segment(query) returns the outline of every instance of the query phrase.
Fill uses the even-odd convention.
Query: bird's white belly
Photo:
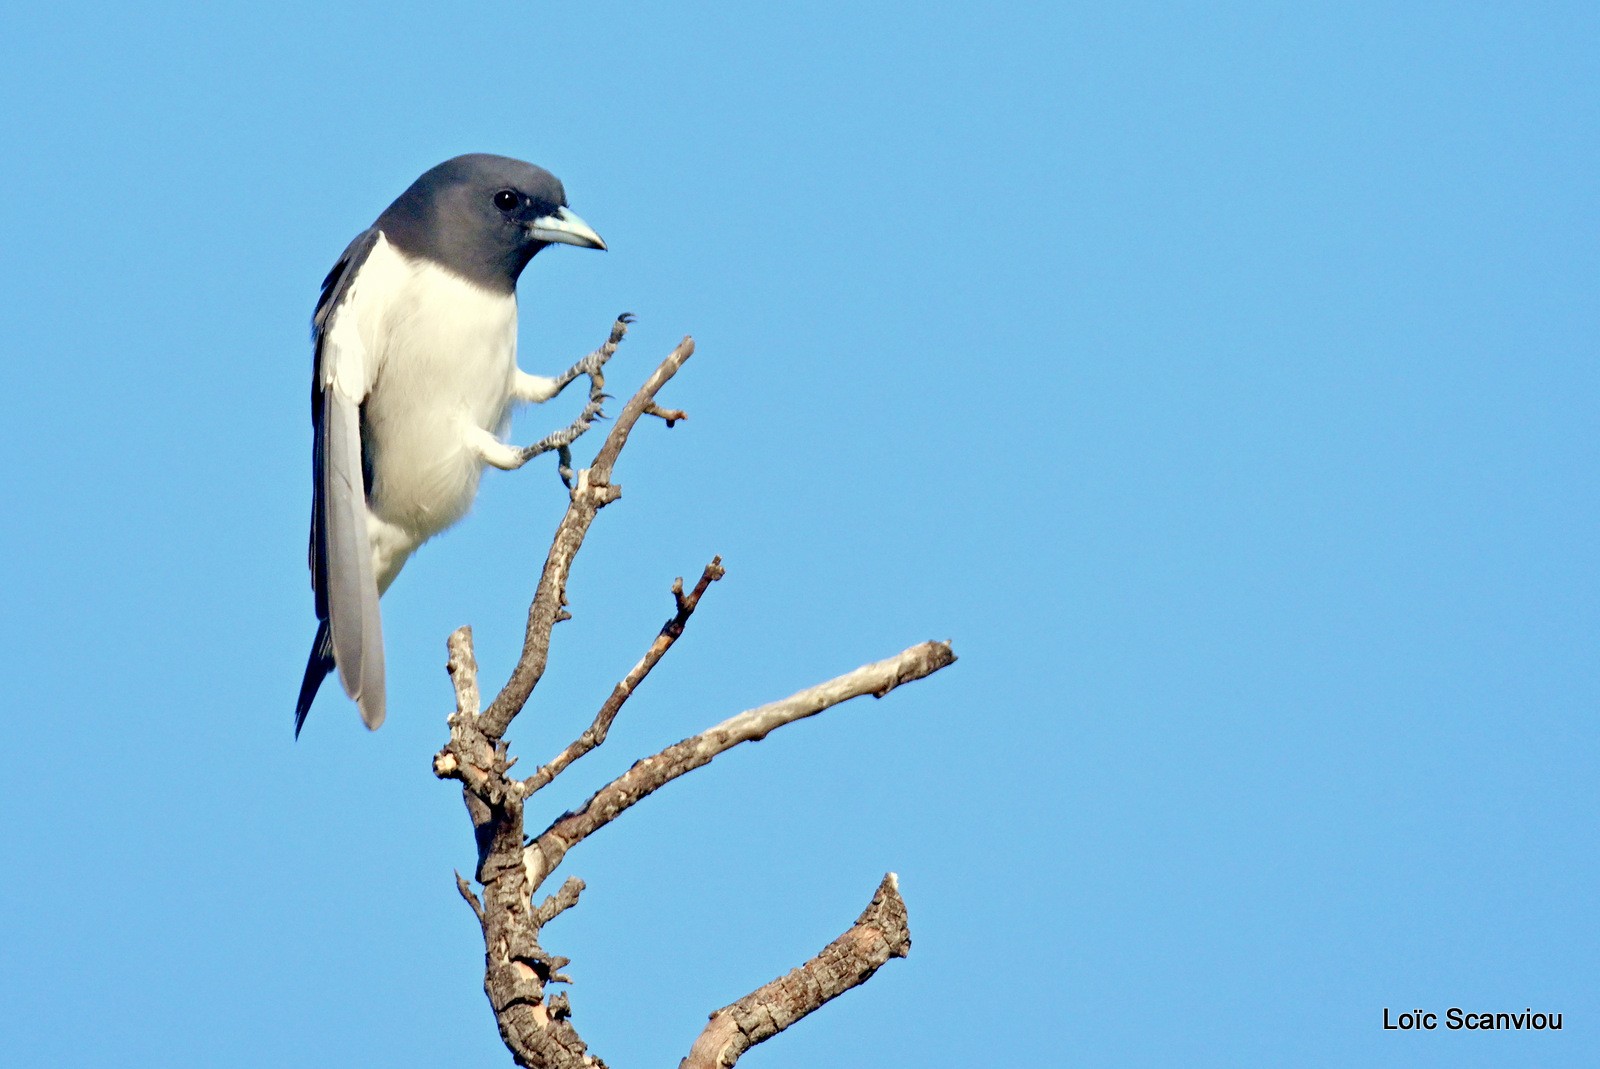
[[[507,421],[516,357],[516,306],[514,294],[495,294],[426,262],[416,262],[404,292],[389,303],[375,325],[374,350],[382,354],[376,379],[362,409],[364,445],[374,467],[368,505],[375,516],[409,535],[414,547],[459,520],[471,507],[484,463],[467,436],[471,426],[499,434]]]

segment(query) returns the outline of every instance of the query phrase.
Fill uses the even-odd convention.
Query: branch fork
[[[687,337],[667,356],[624,407],[589,467],[572,473],[570,444],[599,413],[604,367],[633,318],[621,316],[606,345],[573,367],[568,377],[591,376],[590,405],[574,424],[538,445],[582,427],[555,447],[570,491],[568,509],[557,527],[529,611],[521,654],[507,682],[483,709],[470,627],[461,627],[449,637],[447,665],[457,706],[447,719],[450,739],[432,760],[437,777],[460,781],[477,842],[480,895],[457,873],[457,889],[479,921],[485,943],[485,989],[504,1042],[518,1065],[540,1069],[605,1069],[572,1026],[569,997],[548,987],[572,982],[561,971],[569,962],[541,948],[541,929],[577,904],[585,884],[573,876],[535,907],[532,897],[573,847],[667,783],[708,763],[725,750],[859,696],[882,697],[896,687],[936,672],[956,660],[948,643],[926,642],[781,700],[744,712],[637,763],[530,840],[524,837],[524,803],[604,742],[626,702],[682,635],[708,589],[726,575],[720,557],[714,557],[687,593],[681,577],[672,583],[673,611],[639,661],[613,688],[584,732],[524,779],[513,778],[505,735],[545,672],[553,626],[569,617],[566,587],[572,564],[598,511],[621,497],[621,487],[610,481],[616,462],[641,416],[655,416],[672,428],[686,413],[657,405],[656,395],[694,353],[693,341]],[[889,958],[906,956],[910,943],[905,906],[891,872],[854,925],[804,965],[714,1013],[680,1069],[727,1069],[746,1051],[874,974]]]

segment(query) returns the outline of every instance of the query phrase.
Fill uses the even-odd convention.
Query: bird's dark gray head
[[[591,228],[567,208],[563,184],[545,169],[510,158],[486,154],[467,154],[447,161],[422,174],[378,219],[375,225],[404,253],[429,259],[472,281],[501,292],[512,292],[523,268],[539,250],[554,242],[604,250],[607,246]]]

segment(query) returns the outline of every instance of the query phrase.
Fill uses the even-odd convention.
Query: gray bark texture
[[[590,467],[578,472],[567,511],[558,525],[529,611],[522,653],[504,688],[482,709],[470,627],[450,635],[448,668],[456,694],[456,710],[448,717],[449,741],[434,757],[435,775],[460,782],[477,843],[476,883],[457,874],[457,887],[478,918],[485,944],[485,989],[502,1038],[518,1066],[604,1069],[573,1026],[568,996],[549,987],[571,982],[561,971],[569,960],[546,952],[540,942],[542,927],[578,902],[584,884],[572,877],[536,905],[533,898],[570,850],[650,794],[742,742],[755,741],[788,724],[862,695],[883,696],[899,685],[928,676],[956,660],[949,643],[927,642],[732,718],[643,759],[529,840],[524,825],[524,802],[605,741],[609,730],[630,696],[677,641],[710,586],[725,575],[716,557],[687,594],[680,579],[673,584],[675,611],[632,670],[615,687],[586,730],[527,778],[516,778],[504,736],[544,674],[554,625],[567,617],[566,585],[572,564],[598,511],[620,497],[622,488],[611,481],[616,462],[641,416],[657,416],[672,426],[686,415],[657,406],[656,395],[694,353],[693,341],[685,337],[626,404]],[[892,957],[904,957],[911,946],[905,905],[891,872],[855,923],[811,960],[713,1014],[679,1069],[729,1068],[747,1051],[871,976]],[[619,317],[604,355],[610,357],[632,317]],[[593,393],[603,384],[595,372]]]

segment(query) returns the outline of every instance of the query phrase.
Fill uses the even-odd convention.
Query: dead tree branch
[[[555,894],[548,896],[538,909],[536,915],[536,923],[541,927],[562,913],[576,905],[579,897],[585,886],[583,881],[575,877],[569,877]]]
[[[596,715],[591,725],[559,754],[524,782],[526,793],[530,795],[547,785],[571,764],[604,742],[611,726],[627,699],[682,634],[688,621],[710,584],[725,576],[719,555],[707,566],[693,591],[685,596],[681,577],[674,582],[673,590],[677,611],[664,625],[645,655],[616,687]]]
[[[865,982],[892,957],[907,957],[911,943],[905,904],[899,892],[895,873],[886,874],[873,898],[854,925],[806,963],[714,1013],[678,1069],[730,1069],[747,1049],[781,1032],[832,999]]]
[[[553,626],[566,617],[566,586],[574,559],[598,511],[622,494],[610,476],[639,418],[651,414],[674,426],[686,413],[658,406],[654,397],[693,353],[693,341],[685,337],[624,407],[590,467],[578,473],[565,514],[557,527],[530,607],[521,655],[505,686],[483,711],[470,627],[450,635],[448,665],[457,705],[448,719],[450,740],[433,758],[436,776],[460,781],[478,845],[480,895],[458,874],[457,887],[479,921],[485,944],[485,987],[503,1041],[518,1065],[538,1069],[604,1069],[571,1024],[569,998],[549,985],[571,982],[561,971],[568,959],[548,954],[539,943],[542,928],[577,903],[584,883],[573,877],[536,907],[532,897],[572,847],[664,784],[710,762],[717,754],[855,697],[883,696],[900,684],[927,676],[955,661],[948,643],[928,642],[773,703],[751,709],[642,761],[596,793],[582,807],[555,820],[530,845],[525,837],[525,800],[603,742],[626,701],[677,641],[710,585],[725,575],[717,556],[687,595],[680,579],[673,584],[675,610],[639,662],[615,686],[585,731],[528,779],[513,778],[505,733],[527,702],[546,669]],[[904,956],[910,946],[904,905],[891,874],[855,925],[807,964],[714,1014],[684,1067],[730,1066],[745,1051],[869,977],[892,956]],[[608,346],[613,351],[627,322],[620,318]]]
[[[740,743],[760,740],[777,728],[821,712],[850,699],[870,694],[880,698],[900,684],[927,676],[956,660],[949,643],[926,642],[885,660],[865,666],[772,703],[743,712],[698,735],[682,741],[640,762],[596,793],[578,809],[556,820],[529,846],[527,862],[531,884],[537,888],[571,848],[670,781],[709,763],[713,758]]]

